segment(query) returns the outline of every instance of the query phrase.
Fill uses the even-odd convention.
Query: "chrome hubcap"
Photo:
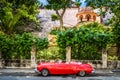
[[[47,76],[48,75],[48,71],[46,70],[42,70],[42,74],[43,76]]]
[[[79,74],[81,76],[85,76],[85,71],[80,71]]]

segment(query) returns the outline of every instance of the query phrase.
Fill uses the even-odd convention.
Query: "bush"
[[[59,20],[59,18],[56,14],[52,14],[51,17],[52,21]]]
[[[43,59],[47,60],[54,59],[54,60],[59,58],[60,59],[64,59],[64,54],[60,53],[60,48],[56,46],[52,46],[47,49],[45,49],[43,50],[38,52],[37,55],[37,59]]]
[[[2,57],[5,59],[30,59],[31,51],[32,46],[35,46],[37,49],[37,51],[41,50],[45,48],[47,48],[48,44],[48,40],[45,38],[43,39],[32,36],[30,33],[22,33],[24,34],[19,35],[21,34],[14,34],[9,36],[5,34],[0,34],[0,50],[2,53]]]
[[[62,31],[60,29],[56,27],[57,28],[53,28],[50,33],[50,34],[55,35],[56,35],[60,32]]]
[[[111,31],[109,30],[111,29],[105,28],[104,27],[104,26],[100,24],[95,22],[96,23],[91,23],[83,25],[77,28],[75,27],[70,29],[64,30],[66,31],[61,31],[58,35],[58,37],[57,42],[59,47],[64,49],[69,46],[71,46],[72,50],[72,58],[75,59],[86,59],[93,60],[98,59],[96,60],[100,59],[99,60],[101,59],[101,54],[100,54],[103,48],[105,48],[112,44],[113,39],[113,35]]]
[[[115,56],[108,56],[108,60],[118,60],[118,57],[114,55]]]

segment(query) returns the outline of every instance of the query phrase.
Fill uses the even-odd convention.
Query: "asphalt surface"
[[[26,68],[27,69],[23,68],[25,69],[19,69],[21,68],[16,69],[12,68],[14,69],[10,68],[11,69],[8,68],[6,69],[0,69],[0,76],[39,76],[41,75],[37,75],[34,71],[34,69],[30,69]],[[116,76],[120,77],[120,69],[113,69],[115,70],[107,69],[96,69],[94,74],[87,75],[87,77],[91,77],[104,76],[111,76],[118,77]],[[75,75],[51,75],[54,76],[68,76],[77,77]]]
[[[120,77],[73,77],[75,78],[71,77],[35,77],[29,76],[25,77],[21,76],[23,77],[19,76],[15,77],[17,76],[3,76],[1,77],[0,75],[0,80],[120,80]]]
[[[120,74],[119,70],[113,70],[101,69],[97,69],[95,73],[96,74],[91,74],[84,77],[80,77],[75,75],[52,75],[45,77],[40,76],[42,75],[36,75],[34,71],[34,69],[0,69],[0,80],[120,80]]]

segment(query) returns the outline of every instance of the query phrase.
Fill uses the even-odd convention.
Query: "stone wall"
[[[65,26],[71,27],[69,26],[75,26],[77,23],[77,19],[76,14],[78,13],[78,9],[76,8],[71,8],[67,9],[65,13],[63,19],[64,23],[64,27]]]
[[[37,32],[37,31],[32,34],[35,35],[39,37],[44,37],[42,38],[47,37],[47,35],[51,30],[51,29],[55,27],[59,27],[60,24],[58,20],[57,21],[53,21],[51,20],[51,16],[52,14],[56,14],[54,10],[43,9],[39,9],[39,13],[40,12],[37,16],[37,18],[38,18],[40,22],[40,26],[42,27],[42,32]],[[78,9],[76,8],[68,8],[65,13],[63,17],[63,20],[64,26],[68,27],[72,27],[76,25],[77,24],[77,20],[76,15],[78,11]]]
[[[3,69],[4,68],[31,68],[31,60],[2,60]],[[103,65],[102,60],[71,60],[74,62],[78,62],[91,64],[94,68],[99,69],[103,68],[102,67],[102,63]],[[107,61],[107,69],[113,69],[120,68],[120,61]],[[37,60],[36,63],[37,64],[41,62],[66,62],[64,61],[63,61],[59,59],[60,60]]]
[[[49,24],[49,25],[50,28],[55,26],[59,26],[59,21],[51,21],[51,16],[52,14],[56,14],[54,10],[40,9],[39,11],[41,12],[38,14],[38,18],[39,18],[41,22],[41,26],[43,27],[48,26],[48,25],[45,24]],[[76,15],[78,11],[78,9],[76,8],[68,8],[65,13],[63,17],[63,20],[64,26],[75,26],[77,24],[77,20]]]

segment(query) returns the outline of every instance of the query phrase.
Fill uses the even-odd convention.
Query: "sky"
[[[86,5],[85,0],[81,0],[81,4],[82,2],[81,7],[85,7]],[[39,1],[45,5],[47,4],[47,0],[37,0]],[[74,1],[76,0],[71,0]]]
[[[45,5],[47,4],[47,0],[37,0],[39,1]]]

